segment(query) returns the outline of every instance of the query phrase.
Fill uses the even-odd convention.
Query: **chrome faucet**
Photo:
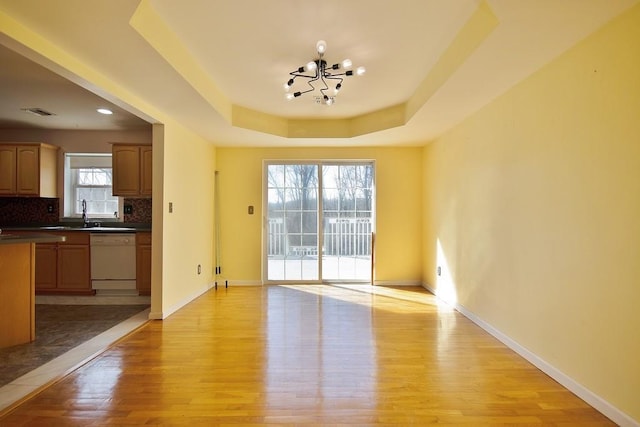
[[[83,199],[81,203],[82,203],[82,217],[83,219],[84,227],[88,227],[88,223],[87,208],[87,203],[85,199]]]

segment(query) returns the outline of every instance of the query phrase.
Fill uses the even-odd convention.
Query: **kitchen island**
[[[35,339],[35,244],[64,241],[64,237],[45,234],[32,234],[28,235],[10,234],[3,234],[0,230],[0,348],[31,342]]]

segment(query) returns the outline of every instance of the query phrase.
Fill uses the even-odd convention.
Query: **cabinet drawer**
[[[90,233],[86,232],[73,232],[69,233],[55,233],[66,237],[65,242],[60,242],[61,245],[74,244],[89,245],[90,241]]]

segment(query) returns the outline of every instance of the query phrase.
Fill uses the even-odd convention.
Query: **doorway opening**
[[[266,216],[263,231],[263,276],[266,283],[283,282],[310,283],[333,282],[372,282],[373,234],[375,230],[375,165],[373,161],[294,162],[266,161],[264,168],[264,201]]]

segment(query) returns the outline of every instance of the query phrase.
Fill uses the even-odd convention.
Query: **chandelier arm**
[[[297,73],[296,71],[289,73],[292,77],[291,81],[295,81],[297,77],[302,77],[308,79],[307,82],[310,88],[306,90],[302,91],[298,91],[300,95],[306,93],[311,92],[315,90],[315,88],[311,83],[318,80],[320,78],[317,74],[314,76]]]
[[[346,72],[340,73],[328,73],[327,77],[328,76],[329,76],[333,78],[338,77],[339,79],[342,75],[343,77],[352,76],[352,75],[345,71]]]
[[[314,82],[320,79],[321,77],[321,72],[319,68],[316,68],[313,76],[302,75],[301,77],[304,77],[308,79],[307,84],[311,88],[305,91],[301,91],[301,93],[306,93],[315,90],[315,87],[311,84]]]
[[[312,88],[302,91],[300,91],[300,94],[302,94],[314,91],[316,89],[312,87],[314,86],[310,87]]]
[[[320,77],[316,72],[316,77],[315,75],[312,79],[311,76],[303,76],[309,78],[309,80],[307,81],[307,85],[311,88],[300,92],[301,94],[310,92],[315,90],[315,87],[311,84],[314,82],[319,80],[321,78]]]
[[[320,79],[324,86],[324,88],[319,89],[323,96],[323,98],[327,96],[325,93],[325,91],[329,89],[329,87],[325,81],[326,75],[320,77]]]
[[[329,75],[324,77],[328,80],[339,80],[338,84],[342,84],[344,79],[343,77],[339,77],[343,74],[339,74],[335,75]]]
[[[294,77],[302,77],[311,79],[316,77],[316,75],[309,75],[303,74],[297,71],[293,71],[288,74]]]

